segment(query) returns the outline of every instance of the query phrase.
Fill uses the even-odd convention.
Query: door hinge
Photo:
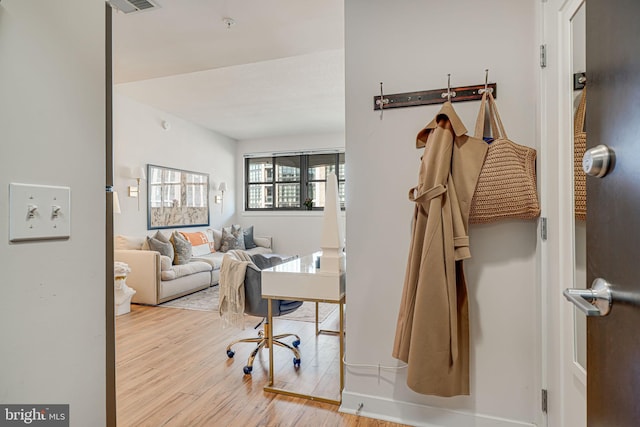
[[[548,392],[546,389],[542,389],[541,392],[541,408],[543,413],[547,413],[548,411]]]
[[[548,222],[546,217],[541,217],[540,220],[540,229],[541,239],[544,241],[548,240],[547,239],[548,231],[548,225],[547,227]]]
[[[547,61],[546,44],[541,44],[540,47],[540,64],[541,68],[545,68],[547,65]]]

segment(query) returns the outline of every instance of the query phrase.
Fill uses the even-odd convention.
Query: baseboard
[[[422,427],[535,427],[535,424],[474,413],[463,412],[405,402],[401,402],[389,399],[349,392],[343,392],[340,412],[358,415],[398,423]]]

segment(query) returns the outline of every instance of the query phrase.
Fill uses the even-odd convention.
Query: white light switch
[[[11,242],[30,240],[65,239],[70,238],[70,188],[68,187],[11,183],[9,187],[10,224],[9,237]]]

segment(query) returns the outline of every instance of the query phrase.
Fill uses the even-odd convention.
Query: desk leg
[[[316,300],[315,305],[315,330],[316,336],[319,335],[319,313],[318,315],[319,308],[319,304]]]
[[[339,341],[340,371],[340,396],[342,396],[342,391],[344,388],[344,341],[345,337],[344,330],[344,309],[343,311],[344,303],[344,299],[341,299],[339,305],[339,311],[340,309],[339,318]]]
[[[269,380],[268,385],[273,387],[274,381],[274,372],[273,349],[273,326],[272,322],[273,318],[272,313],[272,302],[271,298],[267,298],[268,309],[268,313],[267,320],[269,324],[268,331],[269,361]]]
[[[339,394],[340,398],[337,400],[311,395],[297,393],[274,387],[274,374],[273,351],[273,337],[272,312],[271,299],[267,297],[268,309],[268,314],[267,318],[270,325],[268,337],[269,353],[269,378],[268,385],[264,387],[264,391],[281,394],[289,396],[308,399],[314,401],[322,402],[337,405],[341,405],[342,391],[344,387],[344,359],[345,345],[344,340],[345,336],[344,329],[344,297],[339,302],[339,331],[327,331],[319,330],[318,333],[327,332],[331,332],[339,337],[339,366],[340,370],[339,377],[340,386]]]
[[[319,322],[319,302],[315,302],[316,309],[315,318],[315,327],[316,337],[320,334],[336,335],[340,335],[342,331],[338,330],[330,330],[320,329]]]

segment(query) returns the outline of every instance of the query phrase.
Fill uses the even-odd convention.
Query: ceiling
[[[342,132],[344,128],[344,0],[155,0],[158,8],[130,14],[113,13],[113,59],[115,88],[116,92],[238,140],[310,133]],[[228,25],[223,18],[232,18],[234,23]]]

